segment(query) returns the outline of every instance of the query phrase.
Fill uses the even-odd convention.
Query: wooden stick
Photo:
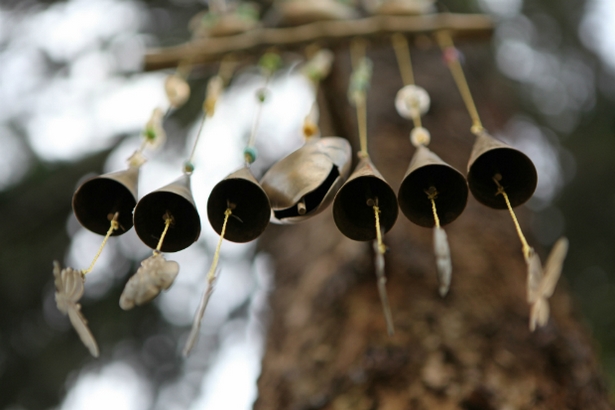
[[[380,35],[389,36],[394,33],[413,34],[421,34],[430,33],[445,29],[450,31],[451,35],[460,38],[489,38],[493,30],[493,22],[488,16],[480,14],[462,14],[441,13],[417,16],[375,16],[359,19],[339,21],[322,21],[289,28],[257,28],[244,33],[230,36],[198,38],[177,46],[151,50],[145,55],[144,70],[151,71],[177,66],[180,61],[189,59],[195,65],[219,60],[225,55],[232,52],[258,52],[273,46],[285,49],[297,49],[316,41],[324,41],[328,46],[345,42],[354,36],[373,37]]]

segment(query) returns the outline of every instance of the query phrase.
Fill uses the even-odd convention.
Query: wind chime
[[[145,196],[137,203],[134,213],[135,229],[140,239],[153,250],[153,255],[142,261],[140,267],[127,283],[120,299],[120,307],[125,310],[147,303],[157,296],[161,291],[169,289],[179,272],[179,264],[174,261],[166,261],[161,252],[174,252],[182,250],[190,246],[198,239],[201,229],[200,219],[191,190],[191,176],[194,171],[193,159],[206,119],[213,116],[216,102],[221,94],[224,84],[224,78],[229,78],[234,63],[227,59],[220,63],[220,73],[209,80],[205,101],[203,105],[203,114],[190,155],[183,165],[182,174],[179,178],[167,185]]]
[[[320,82],[330,71],[333,55],[329,50],[312,51],[310,60],[302,66],[302,71],[313,84],[314,102],[303,122],[304,145],[279,161],[266,172],[259,185],[250,168],[257,156],[255,142],[264,105],[269,96],[270,79],[283,62],[275,52],[266,52],[258,62],[265,83],[256,92],[257,104],[248,141],[243,151],[244,165],[214,186],[207,203],[208,220],[219,238],[206,279],[206,285],[183,351],[184,356],[188,355],[197,341],[203,316],[218,276],[218,265],[223,239],[239,243],[252,241],[262,234],[269,223],[292,224],[304,221],[323,211],[331,202],[334,221],[341,233],[355,241],[373,241],[377,285],[389,336],[395,332],[386,290],[384,234],[396,223],[399,207],[410,222],[432,229],[440,296],[445,296],[450,289],[452,265],[448,241],[444,226],[454,221],[465,209],[469,190],[480,203],[495,209],[508,209],[522,244],[522,251],[528,268],[527,299],[531,306],[530,329],[545,325],[549,316],[548,299],[554,291],[568,247],[566,237],[557,241],[543,268],[539,257],[526,241],[513,209],[530,199],[537,185],[536,169],[527,155],[491,137],[482,125],[459,61],[459,54],[448,32],[437,32],[438,42],[472,120],[471,130],[476,139],[469,161],[467,179],[428,148],[431,138],[429,131],[421,125],[421,116],[429,110],[430,100],[427,92],[415,84],[409,47],[403,34],[394,34],[392,40],[404,86],[396,95],[395,106],[401,116],[414,122],[409,140],[416,149],[397,195],[374,166],[368,153],[367,136],[367,92],[371,83],[372,63],[366,56],[364,40],[352,40],[351,45],[352,72],[348,92],[349,101],[356,109],[359,141],[358,164],[350,176],[351,148],[347,140],[339,137],[321,137],[316,99]],[[176,252],[189,247],[200,237],[201,223],[191,190],[191,177],[195,169],[193,159],[206,120],[214,115],[216,104],[234,72],[235,60],[223,58],[217,75],[209,79],[202,117],[194,143],[179,178],[137,200],[137,184],[140,167],[145,163],[144,149],[160,146],[166,137],[161,123],[166,115],[157,107],[146,125],[142,146],[129,158],[127,170],[94,177],[82,184],[73,195],[73,210],[78,220],[87,229],[105,237],[88,269],[61,268],[59,262],[53,262],[57,308],[66,315],[92,355],[98,357],[99,349],[83,315],[79,302],[84,292],[85,277],[93,268],[109,238],[123,234],[134,225],[137,236],[154,251],[128,281],[120,298],[120,308],[127,310],[150,301],[172,285],[179,272],[179,263],[165,260],[163,253]],[[170,110],[182,106],[191,94],[185,79],[191,70],[191,63],[184,60],[164,83]]]
[[[256,160],[257,154],[255,143],[263,107],[269,91],[267,87],[274,73],[281,65],[281,59],[278,54],[270,52],[264,54],[258,62],[264,77],[264,85],[256,91],[257,106],[249,138],[243,153],[245,162],[244,166],[231,174],[214,186],[208,200],[207,206],[208,218],[212,227],[220,236],[207,277],[207,285],[194,318],[192,328],[182,353],[187,357],[197,341],[201,323],[217,277],[217,267],[223,238],[238,243],[248,242],[257,238],[267,227],[271,214],[271,208],[268,197],[251,172],[250,165]]]
[[[455,47],[448,31],[439,31],[436,36],[446,62],[458,88],[472,120],[471,132],[477,136],[468,164],[468,186],[474,197],[483,204],[494,209],[508,209],[522,245],[522,252],[528,269],[527,282],[527,299],[531,307],[529,326],[532,331],[538,326],[545,326],[549,317],[549,305],[547,300],[552,294],[559,278],[568,247],[568,241],[564,236],[556,242],[543,269],[539,257],[527,241],[522,231],[513,208],[524,203],[532,196],[537,184],[537,173],[532,161],[523,153],[493,138],[483,127],[459,60],[460,53]]]
[[[343,234],[351,239],[359,241],[369,241],[374,240],[375,264],[378,288],[389,335],[394,334],[394,325],[386,291],[386,279],[384,271],[384,256],[386,249],[382,239],[383,234],[389,231],[397,220],[398,208],[397,199],[395,193],[373,164],[368,154],[367,139],[367,115],[366,98],[372,74],[372,62],[365,55],[365,42],[361,40],[354,40],[351,45],[351,52],[353,72],[351,76],[348,94],[349,101],[356,108],[360,149],[358,153],[359,162],[354,171],[335,196],[333,206],[333,214],[336,225]]]
[[[163,116],[162,109],[156,108],[145,127],[142,144],[128,159],[128,168],[122,171],[105,174],[86,180],[74,193],[72,202],[73,212],[82,226],[91,231],[105,236],[88,269],[77,270],[70,267],[62,268],[58,262],[54,260],[54,269],[55,297],[58,309],[67,316],[83,342],[94,357],[98,357],[99,349],[96,341],[87,325],[87,321],[81,312],[80,300],[83,295],[86,275],[92,271],[110,236],[120,236],[133,227],[133,211],[137,203],[138,179],[140,168],[147,161],[142,152],[147,148],[156,149],[163,143],[166,137],[162,124]],[[165,83],[165,89],[170,105],[169,110],[180,106],[189,98],[189,88],[182,75],[184,66],[178,67],[177,73],[168,77]]]
[[[410,135],[411,142],[416,150],[398,192],[398,199],[401,210],[408,219],[419,226],[434,228],[434,250],[438,277],[440,285],[439,290],[441,296],[445,296],[449,291],[452,272],[452,264],[447,236],[442,226],[454,221],[463,211],[467,203],[468,189],[465,177],[457,170],[445,162],[427,147],[430,142],[430,132],[421,125],[421,116],[428,111],[430,103],[429,95],[424,89],[415,85],[410,52],[407,41],[402,34],[394,34],[392,40],[404,86],[397,94],[395,104],[398,113],[403,117],[413,121],[414,127]]]

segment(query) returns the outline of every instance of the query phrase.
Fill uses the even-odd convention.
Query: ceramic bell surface
[[[195,205],[190,186],[190,176],[185,174],[173,182],[144,196],[137,204],[134,214],[134,223],[136,232],[141,240],[150,248],[155,249],[165,228],[165,215],[169,214],[172,218],[172,222],[165,237],[160,250],[164,252],[174,252],[182,250],[194,243],[199,237],[201,229],[200,218]]]
[[[503,196],[498,194],[498,187],[494,179],[495,177],[508,195],[512,207],[520,205],[527,201],[535,191],[537,183],[537,174],[534,164],[524,153],[497,140],[484,131],[478,134],[469,160],[467,178],[470,190],[475,198],[484,205],[497,209],[506,209],[507,205]]]
[[[338,229],[346,236],[351,239],[361,241],[366,241],[375,239],[377,235],[375,227],[375,217],[373,205],[378,205],[380,212],[380,222],[382,230],[386,232],[390,230],[396,221],[398,213],[398,206],[396,197],[394,192],[368,158],[362,158],[347,182],[340,188],[335,197],[333,207],[333,216]]]
[[[232,214],[228,219],[224,238],[233,242],[244,243],[257,238],[265,229],[269,222],[271,214],[271,207],[267,195],[247,167],[243,167],[225,178],[214,187],[208,199],[207,210],[210,223],[214,230],[220,235],[222,231],[226,209],[231,208]]]
[[[76,191],[73,196],[72,205],[75,215],[82,226],[91,231],[104,236],[109,229],[110,221],[115,213],[118,213],[119,229],[114,230],[111,235],[116,236],[123,234],[133,226],[133,211],[136,204],[139,167],[130,167],[126,170],[107,174],[95,177],[84,182]]]
[[[434,191],[438,193],[434,199],[441,225],[445,225],[455,220],[463,211],[467,203],[468,191],[467,182],[461,173],[443,161],[434,153],[423,145],[419,145],[411,161],[405,177],[402,182],[398,194],[399,206],[406,217],[415,224],[425,227],[433,227],[435,224],[431,201],[428,196],[428,192]]]
[[[346,179],[350,171],[352,151],[350,145],[346,139],[335,137],[311,138],[300,148],[273,165],[263,177],[261,181],[261,186],[269,198],[272,210],[271,221],[280,224],[289,224],[301,222],[321,212],[332,202],[335,195]]]

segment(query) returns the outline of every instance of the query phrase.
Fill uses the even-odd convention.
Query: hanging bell
[[[210,223],[214,230],[220,235],[222,231],[226,211],[229,207],[233,213],[228,220],[224,238],[233,242],[244,243],[257,238],[265,229],[269,222],[271,214],[271,207],[267,195],[246,166],[229,175],[214,187],[208,199],[207,210]]]
[[[280,224],[289,224],[301,222],[321,212],[332,202],[335,195],[349,174],[351,163],[351,147],[347,140],[339,137],[328,137],[324,138],[311,138],[300,148],[273,165],[262,178],[261,185],[270,200],[272,211],[271,221]]]
[[[133,225],[133,211],[136,204],[139,167],[130,167],[126,170],[102,175],[88,180],[77,189],[73,196],[72,205],[75,215],[82,226],[91,231],[104,236],[109,229],[110,221],[115,213],[118,213],[119,228],[113,231],[112,236],[118,236],[129,230]]]
[[[347,182],[341,187],[334,198],[333,211],[334,220],[339,230],[348,238],[359,241],[366,241],[375,239],[377,235],[375,227],[375,219],[373,206],[377,205],[381,211],[380,218],[381,229],[385,232],[389,231],[395,223],[398,213],[398,206],[396,197],[394,192],[368,158],[362,158]]]
[[[398,194],[399,206],[406,217],[415,224],[425,227],[433,227],[435,223],[431,202],[428,195],[433,191],[437,205],[437,210],[441,225],[445,225],[455,220],[463,211],[467,203],[468,191],[467,182],[461,173],[446,163],[424,145],[419,145],[411,161],[405,177],[402,182]]]
[[[484,131],[478,134],[469,160],[467,177],[470,190],[475,198],[484,205],[496,209],[506,209],[507,206],[503,195],[498,195],[498,185],[495,180],[503,187],[513,208],[527,201],[532,195],[536,188],[537,182],[537,174],[534,164],[524,153],[501,142],[492,137]]]
[[[170,216],[172,221],[160,249],[161,252],[175,252],[185,249],[196,241],[200,235],[201,227],[200,219],[195,205],[190,186],[190,175],[184,173],[179,179],[141,198],[136,206],[134,214],[134,223],[136,232],[140,239],[150,248],[155,249],[165,228],[165,216]]]

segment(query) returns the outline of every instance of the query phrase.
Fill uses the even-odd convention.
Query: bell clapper
[[[374,241],[375,259],[375,270],[377,278],[377,282],[378,290],[382,305],[387,327],[387,332],[390,337],[395,333],[393,320],[386,289],[386,285],[385,266],[384,255],[387,249],[382,240],[382,232],[380,224],[380,210],[378,204],[378,198],[374,199],[368,199],[367,205],[372,207],[374,211],[375,221],[375,225],[377,236],[376,240]]]
[[[304,197],[303,196],[297,204],[297,211],[299,215],[303,215],[305,214],[307,210]]]
[[[437,199],[438,193],[437,189],[431,185],[425,192],[431,203],[434,220],[434,253],[436,258],[436,262],[439,284],[439,292],[442,297],[446,296],[450,288],[452,273],[452,264],[449,245],[446,233],[440,224],[440,220],[438,216],[435,199]]]
[[[219,259],[222,242],[225,236],[226,228],[229,218],[233,214],[230,202],[224,214],[225,215],[220,236],[207,277],[207,285],[194,318],[192,328],[182,353],[184,357],[188,356],[197,341],[202,319],[204,315],[210,297],[213,292],[215,282],[217,278],[217,267]]]
[[[164,222],[165,220],[165,226],[158,243],[156,248],[154,252],[154,254],[160,253],[162,245],[163,245],[164,239],[168,231],[170,226],[174,223],[174,219],[172,215],[167,210],[163,217]]]

